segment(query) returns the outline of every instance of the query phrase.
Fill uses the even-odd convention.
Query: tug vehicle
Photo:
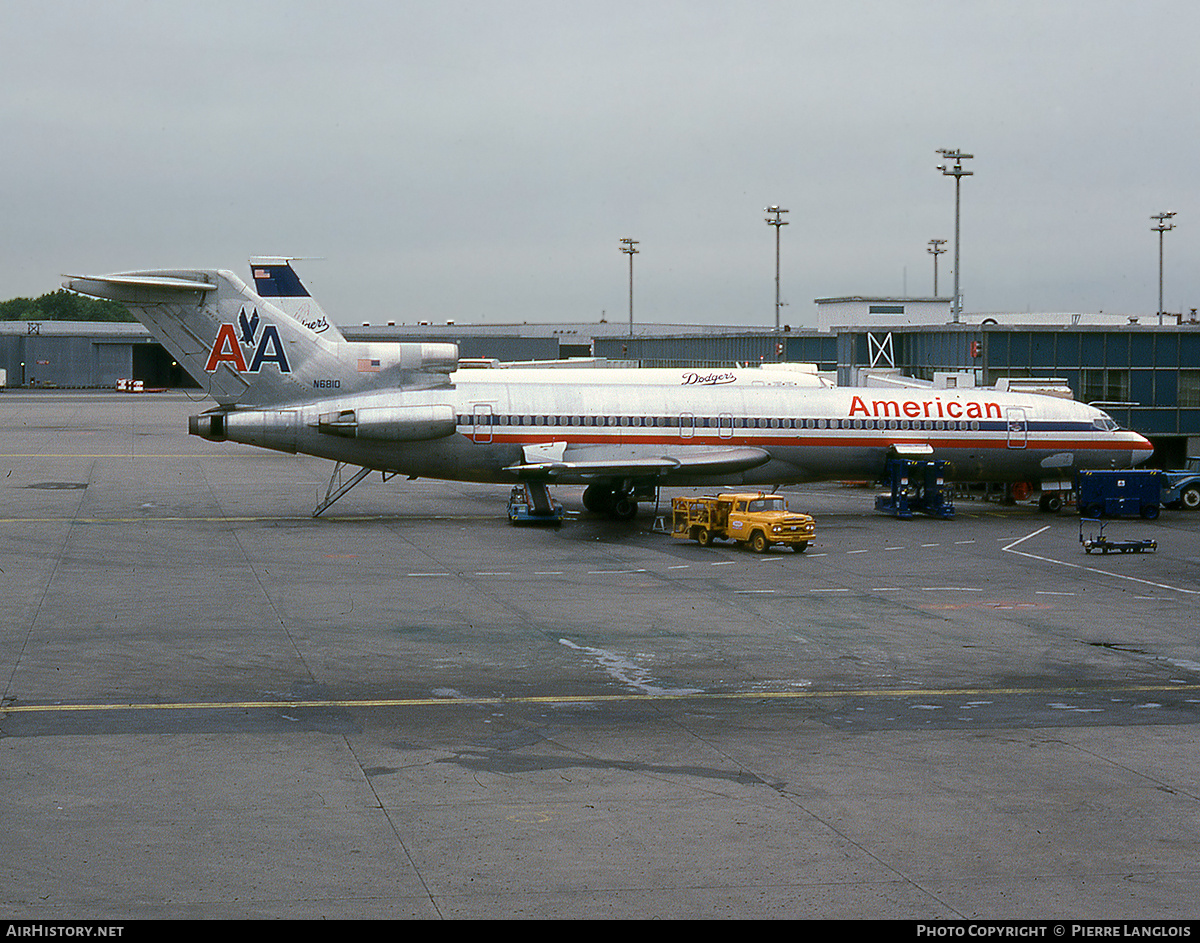
[[[1165,471],[1166,480],[1162,487],[1162,502],[1166,507],[1193,510],[1200,509],[1200,456],[1188,456],[1184,469]]]

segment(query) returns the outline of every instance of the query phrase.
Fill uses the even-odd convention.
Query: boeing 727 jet
[[[948,461],[953,480],[1017,482],[1061,479],[1081,469],[1130,467],[1152,454],[1149,442],[1091,406],[1045,396],[974,389],[872,389],[744,383],[611,382],[586,369],[539,380],[537,371],[482,370],[457,372],[457,348],[452,344],[346,342],[338,333],[288,315],[227,270],[155,270],[68,278],[63,286],[79,293],[124,303],[216,401],[217,407],[189,419],[190,433],[215,441],[234,441],[292,453],[305,453],[362,468],[356,477],[315,511],[319,513],[370,471],[461,481],[586,485],[584,504],[592,511],[626,519],[661,486],[766,486],[835,479],[880,479],[891,454],[915,454]]]

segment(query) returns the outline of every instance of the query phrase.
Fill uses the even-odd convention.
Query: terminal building
[[[949,298],[852,297],[817,299],[818,328],[810,329],[661,325],[604,323],[477,325],[435,324],[340,327],[350,341],[437,341],[458,343],[463,360],[550,361],[589,357],[632,365],[682,368],[762,365],[785,362],[812,364],[842,385],[996,386],[1037,390],[1100,405],[1119,423],[1148,437],[1157,448],[1152,464],[1177,468],[1187,454],[1200,454],[1200,324],[1195,315],[1170,315],[1166,321],[1107,314],[966,314],[958,324],[951,321]],[[0,322],[0,373],[11,387],[115,388],[118,379],[142,380],[146,388],[197,386],[139,323]]]

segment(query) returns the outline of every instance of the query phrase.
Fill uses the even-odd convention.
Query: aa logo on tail
[[[268,323],[262,327],[261,336],[256,337],[261,322],[257,309],[243,307],[238,319],[241,336],[240,340],[234,324],[226,323],[221,325],[214,341],[205,368],[206,372],[213,373],[221,363],[227,363],[235,372],[257,374],[264,363],[276,363],[280,373],[286,374],[292,372],[276,326]],[[250,361],[247,367],[247,355],[252,350]],[[244,355],[242,347],[247,348]]]

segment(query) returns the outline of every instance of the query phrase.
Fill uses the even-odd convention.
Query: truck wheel
[[[756,553],[765,553],[769,546],[765,536],[761,531],[755,531],[750,540],[750,547]]]
[[[1189,510],[1195,510],[1200,509],[1200,486],[1195,485],[1191,485],[1182,490],[1180,497],[1180,504],[1182,508]]]
[[[808,547],[808,542],[801,542],[793,545],[794,553],[804,553]]]
[[[1104,509],[1102,504],[1095,504],[1086,508],[1086,516],[1090,518],[1101,518]]]
[[[1143,519],[1150,520],[1154,520],[1158,518],[1160,514],[1160,507],[1156,504],[1146,504],[1141,509],[1140,514]]]
[[[711,545],[713,541],[713,535],[711,531],[704,527],[700,527],[697,531],[696,536],[697,543],[703,547],[707,547]]]

